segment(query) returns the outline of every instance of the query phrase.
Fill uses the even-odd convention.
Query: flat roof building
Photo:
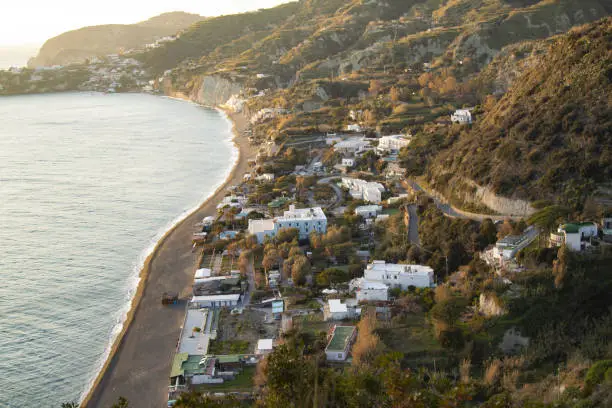
[[[237,306],[240,300],[241,294],[229,294],[227,295],[219,295],[199,296],[195,296],[190,300],[191,305],[202,308],[227,307],[232,307]]]
[[[364,272],[364,279],[368,281],[381,283],[386,285],[391,288],[398,287],[405,290],[410,286],[422,288],[435,286],[434,279],[434,273],[432,268],[428,266],[418,265],[390,264],[383,261],[374,261],[369,264]]]
[[[272,352],[274,347],[274,340],[272,339],[259,339],[257,345],[255,352],[256,355],[264,355],[268,354]]]
[[[325,351],[327,360],[332,361],[345,361],[350,353],[350,349],[356,336],[356,327],[352,326],[341,326],[335,325],[328,335],[329,341]]]

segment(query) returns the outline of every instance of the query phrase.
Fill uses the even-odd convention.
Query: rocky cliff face
[[[500,302],[496,295],[481,293],[479,299],[479,311],[488,317],[493,316],[500,316],[506,314],[507,312]]]
[[[232,95],[239,94],[243,88],[241,84],[229,80],[215,75],[206,75],[194,79],[193,85],[190,90],[180,90],[174,85],[170,79],[165,79],[162,85],[162,89],[165,94],[171,96],[190,100],[203,105],[210,106],[218,106],[227,102]]]

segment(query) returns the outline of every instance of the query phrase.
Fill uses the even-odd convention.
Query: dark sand
[[[162,239],[143,267],[140,283],[122,333],[117,338],[110,355],[89,393],[82,403],[82,407],[93,408],[110,408],[121,396],[125,397],[133,408],[154,408],[167,406],[167,391],[172,361],[185,315],[185,301],[189,296],[199,251],[192,252],[191,237],[195,229],[194,225],[206,216],[215,214],[217,205],[225,195],[228,186],[240,183],[248,169],[248,162],[256,153],[242,133],[248,123],[241,114],[229,114],[234,123],[235,142],[239,150],[239,159],[227,180],[201,207],[173,229]],[[161,306],[161,294],[167,291],[180,293],[181,304],[173,306]],[[207,183],[204,177],[201,183]]]

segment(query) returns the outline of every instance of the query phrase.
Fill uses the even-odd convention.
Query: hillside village
[[[612,231],[610,81],[612,9],[605,1],[386,1],[303,0],[268,10],[207,20],[140,53],[96,59],[82,65],[0,72],[0,93],[48,92],[61,90],[142,91],[178,96],[238,115],[248,124],[240,133],[257,152],[241,182],[229,187],[215,214],[193,225],[192,248],[198,257],[189,298],[166,292],[159,299],[168,307],[187,306],[168,378],[168,407],[218,406],[439,407],[601,407],[612,405],[611,300]]]

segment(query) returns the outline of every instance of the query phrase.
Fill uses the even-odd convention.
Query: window
[[[342,353],[338,353],[337,356],[338,359],[342,359],[343,357]]]

